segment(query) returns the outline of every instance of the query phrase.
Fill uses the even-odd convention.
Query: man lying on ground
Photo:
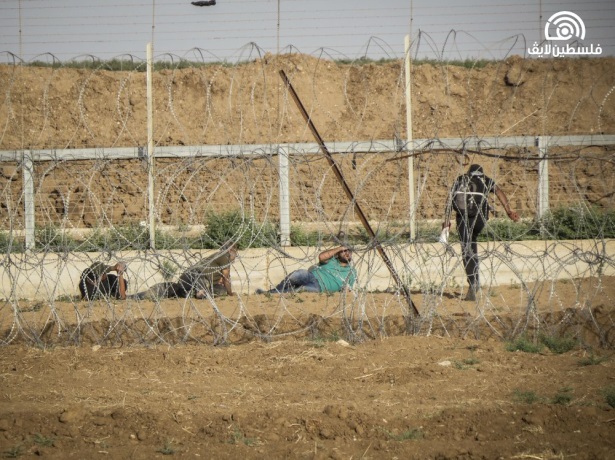
[[[256,289],[256,294],[275,293],[298,292],[304,291],[307,292],[322,292],[331,293],[340,291],[354,286],[357,277],[356,270],[351,266],[352,252],[348,247],[341,246],[336,248],[321,252],[318,257],[319,261],[318,265],[314,266],[307,270],[301,269],[294,271],[287,276],[275,287],[269,290]]]

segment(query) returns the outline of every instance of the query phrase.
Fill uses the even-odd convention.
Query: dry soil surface
[[[490,328],[514,323],[520,316],[500,312],[520,294],[507,286],[491,291],[491,312],[486,314],[484,298],[477,305],[461,301],[456,290],[447,293],[440,311],[449,313],[433,321],[431,334],[404,335],[395,317],[381,322],[387,333],[373,336],[374,328],[366,328],[361,340],[351,341],[344,326],[351,316],[338,311],[340,295],[248,296],[242,300],[247,321],[240,321],[226,345],[211,346],[211,334],[200,335],[195,325],[190,339],[172,341],[179,336],[174,318],[187,317],[185,304],[169,299],[157,307],[168,321],[156,323],[146,310],[155,306],[141,303],[141,324],[147,317],[160,340],[141,345],[129,343],[138,324],[128,321],[110,322],[108,304],[57,304],[57,316],[68,319],[74,307],[84,314],[90,309],[89,326],[85,325],[80,347],[60,344],[72,326],[65,324],[62,331],[52,324],[40,338],[57,343],[36,349],[17,343],[0,349],[0,452],[7,457],[147,459],[151,458],[462,459],[615,459],[615,377],[613,303],[615,283],[605,278],[602,284],[561,282],[555,286],[562,310],[551,308],[528,315],[532,326],[550,324],[560,337],[573,336],[579,341],[575,348],[559,355],[544,347],[538,354],[511,350]],[[219,300],[218,309],[229,318],[237,315],[237,299]],[[117,328],[113,341],[96,343],[91,333]],[[579,285],[584,293],[595,292],[578,308],[571,306]],[[24,312],[22,324],[33,323],[35,314],[49,318],[47,310]],[[377,326],[380,312],[369,310],[363,320]],[[391,302],[392,294],[373,295],[379,306]],[[420,311],[425,313],[425,299],[416,293],[413,297]],[[257,329],[275,331],[265,340],[256,336]],[[120,318],[125,304],[117,301],[113,315]],[[206,303],[197,305],[204,317],[210,308]]]

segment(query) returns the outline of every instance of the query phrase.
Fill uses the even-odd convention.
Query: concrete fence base
[[[38,253],[11,254],[10,262],[6,261],[0,275],[0,297],[5,300],[41,300],[46,301],[71,298],[79,295],[78,284],[81,272],[96,260],[111,264],[120,259],[128,263],[129,293],[136,293],[164,280],[161,267],[175,267],[177,271],[171,280],[175,280],[181,271],[213,251],[186,251],[129,252],[117,253],[117,259],[110,260],[105,253],[76,253],[72,254]],[[479,244],[481,276],[483,286],[531,283],[535,281],[579,278],[615,275],[615,240],[577,240],[573,241],[529,241],[509,243],[492,242]],[[389,250],[385,248],[401,280],[413,289],[422,289],[429,287],[466,286],[459,244],[446,245],[436,244],[410,244]],[[231,269],[233,289],[241,295],[252,293],[258,288],[270,288],[294,270],[315,264],[320,249],[309,247],[285,247],[285,254],[267,248],[242,250]],[[365,251],[357,248],[353,262],[359,274],[357,288],[369,291],[382,291],[395,286],[389,270],[375,251]]]

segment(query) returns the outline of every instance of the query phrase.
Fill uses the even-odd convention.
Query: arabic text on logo
[[[546,21],[544,30],[545,36],[545,41],[540,46],[536,41],[533,46],[527,50],[529,54],[541,57],[545,56],[560,57],[572,55],[599,55],[603,52],[599,44],[595,47],[593,43],[586,47],[584,43],[579,44],[577,40],[584,40],[586,32],[585,25],[582,19],[575,13],[568,11],[561,11],[554,14]],[[573,39],[576,40],[572,43],[559,45],[547,43],[551,41],[560,42]]]

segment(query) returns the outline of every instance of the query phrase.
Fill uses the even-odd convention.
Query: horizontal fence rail
[[[598,146],[615,145],[615,135],[606,135],[589,134],[570,136],[521,136],[503,137],[415,139],[409,142],[401,140],[382,140],[347,142],[326,142],[328,149],[333,153],[422,152],[437,149],[463,150],[468,149],[476,150],[503,149],[511,147],[537,147],[539,142],[545,146]],[[319,153],[320,147],[315,143],[295,143],[289,144],[204,145],[196,146],[156,146],[155,158],[221,157],[275,155],[281,152],[294,155]],[[147,147],[117,148],[53,149],[13,150],[0,150],[0,161],[9,162],[19,162],[26,153],[34,161],[89,160],[107,159],[112,160],[144,158],[147,154]]]

